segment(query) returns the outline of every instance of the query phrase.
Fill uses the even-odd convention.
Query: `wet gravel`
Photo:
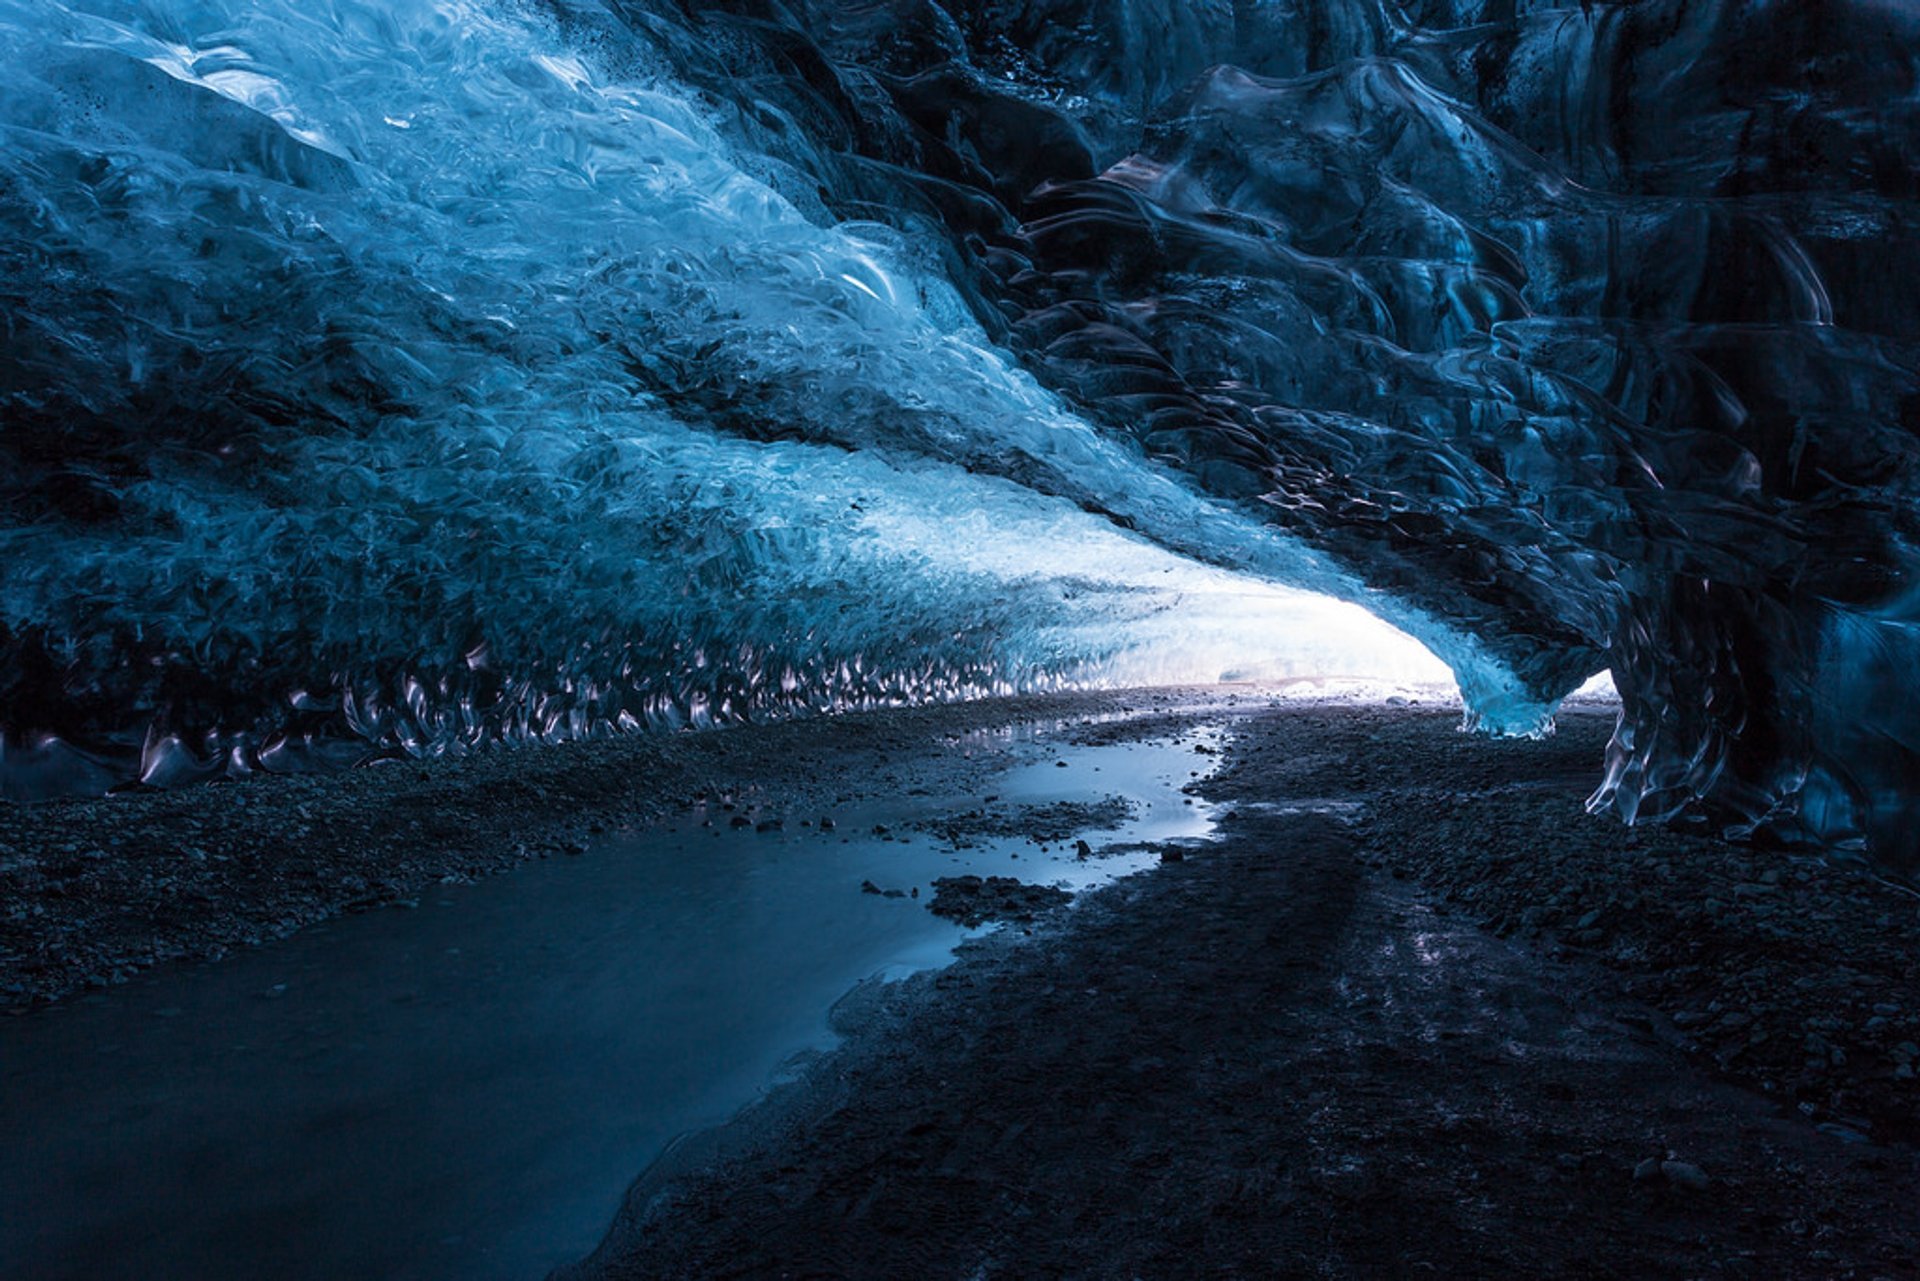
[[[1072,896],[1069,892],[1055,886],[1022,882],[1013,877],[965,875],[933,880],[934,893],[928,909],[935,914],[968,927],[975,927],[991,921],[1030,923],[1041,914],[1067,903]]]
[[[1033,843],[1043,845],[1063,844],[1083,832],[1110,830],[1122,826],[1136,814],[1135,806],[1123,796],[1111,795],[1094,802],[1068,801],[1047,804],[998,807],[990,802],[976,808],[942,816],[917,824],[918,828],[954,849],[974,848],[982,840],[1021,836]]]
[[[1285,726],[1262,751],[1298,755],[1298,766],[1281,771],[1292,787],[1363,803],[1364,827],[1374,864],[1424,887],[1433,905],[1554,956],[1578,956],[1613,973],[1621,993],[1646,1003],[1653,1028],[1718,1073],[1758,1090],[1838,1135],[1920,1141],[1920,897],[1856,867],[1715,838],[1700,821],[1629,829],[1583,810],[1613,718],[1588,711],[1563,716],[1556,737],[1541,744],[1475,741],[1453,734],[1448,716],[1386,716],[1358,712]],[[1356,773],[1316,762],[1307,746],[1368,762]],[[1451,769],[1427,772],[1442,743],[1460,756]]]

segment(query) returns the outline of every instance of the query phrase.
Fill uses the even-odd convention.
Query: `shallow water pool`
[[[966,932],[925,911],[933,877],[973,872],[1084,887],[1147,865],[1151,852],[1080,861],[1069,843],[1041,850],[1025,836],[981,837],[962,850],[913,829],[915,822],[979,806],[981,796],[952,793],[835,809],[835,831],[800,826],[798,813],[779,831],[734,830],[721,810],[606,839],[582,857],[534,863],[475,884],[438,886],[412,910],[383,910],[333,921],[215,964],[175,966],[0,1027],[0,1275],[9,1278],[389,1278],[423,1281],[537,1278],[595,1247],[632,1179],[678,1134],[722,1121],[765,1088],[794,1054],[828,1045],[827,1010],[859,980],[943,965]],[[1196,837],[1208,830],[1209,807],[1179,790],[1214,759],[1183,740],[1075,747],[1028,729],[1007,733],[1017,763],[992,781],[996,809],[1123,795],[1136,809],[1123,828],[1085,835],[1093,846]],[[861,882],[921,893],[917,900],[861,892]]]

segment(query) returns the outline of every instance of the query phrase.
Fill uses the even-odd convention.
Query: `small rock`
[[[1658,1178],[1662,1173],[1660,1160],[1653,1158],[1647,1158],[1636,1165],[1633,1171],[1633,1180],[1637,1183],[1646,1183]]]
[[[1668,1160],[1660,1163],[1659,1169],[1669,1182],[1677,1186],[1697,1191],[1706,1189],[1710,1181],[1706,1173],[1697,1166],[1689,1163],[1675,1160]]]
[[[1871,1142],[1870,1135],[1864,1130],[1855,1126],[1843,1124],[1838,1122],[1829,1121],[1816,1124],[1816,1130],[1846,1143],[1855,1144],[1866,1144]]]

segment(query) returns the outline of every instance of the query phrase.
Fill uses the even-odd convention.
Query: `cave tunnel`
[[[1880,0],[0,0],[0,1006],[2,1159],[0,1277],[654,1276],[1913,1275],[1920,867],[1920,7]],[[966,1081],[929,1102],[889,1044]],[[1431,1172],[1443,1149],[1500,1172],[1479,1192]],[[1147,919],[1163,920],[1166,975],[1135,973]],[[1151,1012],[1185,1036],[1113,1051]],[[1057,1009],[1048,965],[1084,994]]]

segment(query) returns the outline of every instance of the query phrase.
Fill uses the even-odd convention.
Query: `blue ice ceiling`
[[[1915,551],[1916,20],[1900,3],[1036,0],[1027,3],[245,2],[0,0],[0,496],[0,716],[13,791],[307,765],[360,743],[407,751],[1171,673],[1148,654],[1254,652],[1297,611],[1281,583],[1356,599],[1445,658],[1482,724],[1526,731],[1592,672],[1611,667],[1625,710],[1596,800],[1634,818],[1698,803],[1727,829],[1872,849],[1890,867],[1920,860]]]

